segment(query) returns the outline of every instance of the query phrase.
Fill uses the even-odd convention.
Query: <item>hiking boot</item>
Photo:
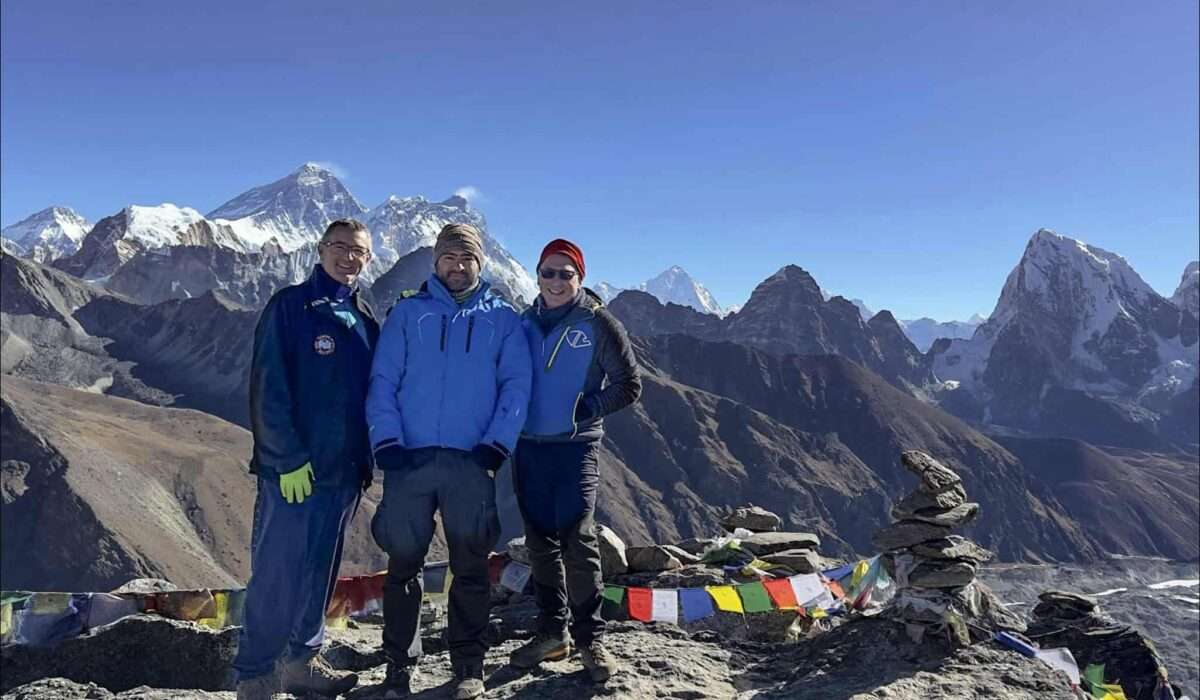
[[[333,697],[351,690],[358,683],[358,676],[351,672],[335,670],[331,667],[317,654],[305,660],[295,660],[287,662],[283,668],[281,682],[283,692],[299,696],[310,694]]]
[[[251,679],[239,681],[236,685],[236,700],[272,700],[273,696],[280,690],[279,681],[273,672],[269,674]]]
[[[608,651],[597,640],[593,641],[580,649],[580,659],[583,665],[588,671],[593,682],[604,683],[613,675],[618,672],[619,668],[616,661]]]
[[[560,636],[544,634],[539,634],[528,642],[512,652],[510,656],[510,664],[521,669],[533,668],[543,661],[552,661],[566,658],[570,652],[570,646],[568,641]]]
[[[417,667],[413,665],[402,665],[390,662],[387,666],[386,676],[382,685],[377,687],[378,697],[390,700],[409,697],[412,693],[412,687],[418,675]]]
[[[456,667],[454,673],[457,682],[455,687],[454,700],[471,700],[482,697],[485,689],[483,679],[483,673],[482,662],[474,664],[466,664]]]

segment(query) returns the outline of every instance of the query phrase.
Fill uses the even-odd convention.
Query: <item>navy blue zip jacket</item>
[[[317,265],[307,281],[281,289],[271,297],[256,326],[250,380],[250,416],[254,442],[250,471],[271,480],[311,462],[316,484],[370,483],[372,463],[363,405],[366,396],[373,349],[379,337],[379,326],[372,311],[356,290],[349,292]]]
[[[387,443],[410,449],[438,447],[470,450],[479,444],[498,445],[511,452],[526,416],[530,390],[530,355],[516,310],[482,280],[477,291],[460,306],[436,275],[432,275],[417,294],[399,300],[386,318],[374,359],[366,407],[372,446],[377,449]]]
[[[603,438],[603,418],[635,402],[641,394],[642,386],[637,362],[624,327],[604,306],[600,296],[585,288],[580,299],[552,329],[544,331],[538,318],[542,302],[540,295],[522,317],[522,323],[533,359],[533,385],[528,417],[521,438],[545,441],[591,441]]]

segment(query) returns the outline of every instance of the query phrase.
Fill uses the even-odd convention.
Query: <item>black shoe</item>
[[[391,699],[406,698],[412,694],[412,687],[418,676],[417,666],[413,665],[401,665],[390,661],[387,666],[386,676],[383,683],[378,689],[380,698]]]
[[[485,689],[483,681],[483,663],[464,664],[455,667],[454,672],[456,683],[455,687],[454,700],[472,700],[482,697]]]

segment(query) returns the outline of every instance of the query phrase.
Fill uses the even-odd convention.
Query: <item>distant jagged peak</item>
[[[1181,277],[1180,282],[1171,299],[1176,306],[1189,312],[1195,316],[1200,316],[1200,261],[1192,261],[1186,267]]]
[[[819,285],[811,274],[799,266],[789,263],[755,287],[747,303],[743,306],[743,310],[747,310],[761,301],[777,298],[781,295],[797,295],[802,303],[817,305],[824,301],[825,297]]]
[[[459,209],[466,211],[469,207],[469,200],[465,197],[458,194],[455,194],[440,202],[441,205]]]

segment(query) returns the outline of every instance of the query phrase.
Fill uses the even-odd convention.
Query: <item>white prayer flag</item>
[[[532,569],[528,566],[519,562],[511,561],[504,569],[501,575],[501,585],[510,590],[518,593],[523,591],[529,579]]]
[[[1073,685],[1079,686],[1080,680],[1080,674],[1077,663],[1070,650],[1065,648],[1038,649],[1034,656],[1048,665],[1065,673],[1070,679]]]
[[[651,620],[678,624],[678,597],[676,589],[652,589],[652,607]]]
[[[811,607],[815,600],[828,598],[828,603],[832,604],[832,598],[818,574],[799,574],[788,578],[797,602],[802,607]]]

